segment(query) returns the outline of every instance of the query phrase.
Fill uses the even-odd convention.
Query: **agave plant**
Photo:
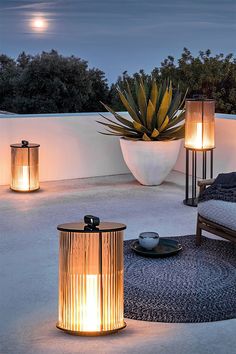
[[[106,132],[101,132],[101,134],[119,136],[132,140],[156,141],[165,140],[175,140],[183,138],[185,126],[184,121],[184,103],[187,91],[183,98],[178,88],[173,96],[172,91],[172,84],[170,80],[158,86],[155,79],[150,80],[141,78],[134,83],[134,93],[133,95],[128,81],[126,81],[124,90],[117,88],[120,99],[128,112],[131,119],[125,118],[103,103],[103,106],[114,116],[115,121],[102,115],[105,121],[97,121],[105,127]]]

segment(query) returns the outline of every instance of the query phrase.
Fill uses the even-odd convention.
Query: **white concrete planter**
[[[167,141],[134,141],[121,138],[120,141],[121,148],[125,162],[126,162],[127,166],[134,176],[141,184],[146,185],[158,185],[162,183],[174,166],[176,162],[179,153],[181,142],[181,140]]]

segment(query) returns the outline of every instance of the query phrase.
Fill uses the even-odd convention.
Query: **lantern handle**
[[[27,140],[22,140],[21,143],[22,143],[22,147],[28,147],[29,143]]]
[[[98,217],[91,215],[85,215],[84,218],[84,223],[86,224],[84,228],[84,229],[90,231],[88,230],[92,231],[94,230],[98,230],[100,229],[96,227],[99,226],[100,222],[100,219]]]
[[[203,94],[193,94],[192,98],[194,99],[192,100],[201,100],[202,101],[207,100],[207,96]]]

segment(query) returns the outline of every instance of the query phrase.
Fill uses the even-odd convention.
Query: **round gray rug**
[[[208,322],[236,318],[236,245],[232,243],[224,241],[214,240],[203,237],[201,247],[196,247],[194,236],[185,236],[181,237],[172,237],[177,240],[182,244],[183,248],[181,252],[174,256],[166,258],[145,258],[134,253],[129,247],[134,240],[124,241],[125,269],[124,277],[125,289],[125,317],[138,320],[161,322],[183,323],[190,322]]]

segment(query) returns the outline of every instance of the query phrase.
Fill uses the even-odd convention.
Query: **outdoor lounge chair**
[[[202,230],[203,230],[221,237],[233,242],[236,242],[236,203],[226,201],[218,200],[209,200],[198,204],[198,212],[196,234],[196,244],[200,246],[201,242]],[[206,187],[213,184],[214,179],[209,179],[207,180],[199,180],[198,185],[200,188],[200,194],[204,191]]]

